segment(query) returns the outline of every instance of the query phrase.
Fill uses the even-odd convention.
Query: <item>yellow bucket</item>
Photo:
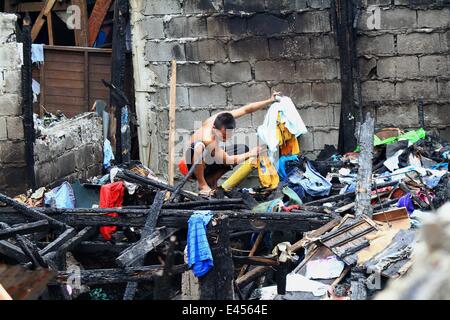
[[[224,190],[228,192],[230,191],[240,183],[256,168],[257,168],[256,158],[251,158],[242,163],[242,164],[221,186]]]

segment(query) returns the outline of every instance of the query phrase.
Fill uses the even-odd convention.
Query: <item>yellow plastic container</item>
[[[230,191],[245,179],[253,170],[257,168],[257,165],[256,158],[251,158],[242,163],[242,164],[221,186],[226,192]]]

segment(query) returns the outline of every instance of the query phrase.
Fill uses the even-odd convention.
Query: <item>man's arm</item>
[[[230,155],[221,148],[216,146],[215,155],[216,160],[221,160],[223,164],[233,165],[237,165],[250,158],[255,157],[258,155],[261,149],[260,147],[257,147],[245,153],[237,155]]]
[[[266,100],[252,103],[237,109],[230,112],[235,118],[238,118],[244,116],[244,115],[252,113],[258,110],[263,109],[270,105],[276,101],[276,96],[281,94],[279,93],[281,92],[274,92],[271,98]]]

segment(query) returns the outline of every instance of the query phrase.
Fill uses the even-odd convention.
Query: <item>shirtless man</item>
[[[233,168],[232,166],[241,163],[249,158],[256,157],[260,151],[260,147],[256,147],[250,151],[246,145],[234,145],[231,150],[225,150],[219,146],[219,143],[229,140],[236,125],[235,119],[265,108],[276,101],[276,96],[281,94],[278,92],[274,92],[271,98],[266,100],[249,104],[245,106],[229,112],[221,112],[212,116],[203,122],[202,127],[197,130],[191,137],[190,146],[186,153],[186,163],[189,170],[194,163],[201,161],[194,171],[194,175],[197,181],[200,194],[207,196],[211,195],[212,189],[217,187],[217,182],[225,173]]]

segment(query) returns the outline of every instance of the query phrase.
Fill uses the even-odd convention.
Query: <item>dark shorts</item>
[[[206,164],[204,171],[204,176],[207,177],[212,175],[218,172],[222,172],[224,173],[233,169],[233,165],[214,163],[210,164]],[[235,145],[226,146],[225,151],[230,155],[237,155],[245,153],[249,151],[248,146],[241,144],[233,144]],[[192,143],[188,149],[187,149],[185,157],[187,166],[190,171],[193,163],[193,157],[196,143]],[[196,179],[194,174],[191,178]]]

